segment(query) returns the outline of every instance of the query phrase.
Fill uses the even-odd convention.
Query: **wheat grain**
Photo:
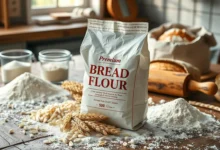
[[[212,110],[219,111],[220,113],[220,107],[212,105],[199,102],[193,101],[189,101],[189,104],[196,106],[197,106],[210,109]]]
[[[81,83],[76,82],[72,81],[64,81],[61,86],[65,89],[69,91],[72,91],[76,93],[82,94],[83,87]]]
[[[46,122],[50,123],[55,124],[54,120],[58,120],[62,118],[66,115],[70,113],[79,113],[80,107],[81,106],[74,101],[67,101],[60,104],[55,104],[46,106],[44,109],[41,109],[35,112],[32,112],[31,114],[31,118],[34,120],[42,122]]]
[[[107,141],[99,141],[98,144],[98,146],[102,147],[107,145]]]
[[[107,133],[115,135],[118,135],[120,132],[121,131],[117,128],[113,126],[98,122],[97,123],[101,129],[104,129]]]
[[[102,123],[99,121],[104,121],[108,119],[108,117],[104,115],[100,114],[92,113],[83,114],[79,114],[80,110],[80,104],[75,101],[65,101],[65,102],[58,104],[54,104],[46,106],[44,109],[40,109],[32,112],[30,117],[34,120],[41,122],[44,122],[50,124],[50,125],[59,126],[61,131],[66,132],[67,132],[67,136],[64,140],[64,142],[68,144],[68,142],[81,138],[86,137],[84,136],[89,136],[92,131],[95,131],[104,135],[106,135],[111,134],[116,135],[120,133],[120,130],[113,126]],[[20,126],[25,130],[30,130],[31,135],[32,139],[35,133],[36,134],[39,132],[44,132],[39,128],[35,131],[31,131],[31,129],[26,126]],[[79,93],[78,96],[82,96]]]
[[[74,120],[78,125],[79,126],[80,126],[82,130],[86,132],[90,132],[90,130],[88,126],[82,121],[78,118],[76,117],[75,116]]]
[[[12,128],[10,131],[9,129],[9,134],[14,134],[14,130]]]
[[[78,143],[81,142],[81,139],[79,138],[77,138],[73,140],[74,143]]]
[[[68,145],[69,145],[71,148],[74,144],[71,140]]]
[[[42,142],[47,145],[52,144],[50,143],[54,143],[50,140],[49,139],[45,140]]]
[[[91,128],[97,132],[102,133],[104,135],[108,135],[108,133],[104,130],[106,129],[100,128],[100,126],[96,123],[98,122],[92,121],[85,121],[86,124]]]
[[[103,121],[108,119],[108,117],[100,114],[90,113],[86,114],[77,114],[72,117],[76,117],[84,121],[87,121],[85,120],[90,121]]]
[[[71,115],[70,113],[66,115],[63,120],[63,124],[62,125],[63,129],[66,129],[68,125],[69,124],[70,124],[72,117],[72,113]]]
[[[82,84],[77,82],[71,81],[64,81],[61,86],[63,88],[66,90],[68,90],[74,99],[79,103],[81,103],[82,95],[83,88]]]
[[[77,103],[81,103],[82,97],[82,95],[77,93],[71,92],[70,92],[74,100],[76,100]]]

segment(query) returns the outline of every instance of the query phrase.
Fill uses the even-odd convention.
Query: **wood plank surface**
[[[16,145],[16,148],[19,148],[21,150],[48,150],[46,149],[50,150],[51,148],[51,146],[49,145],[43,144],[43,141],[47,138],[41,138],[33,141],[27,142],[26,142],[23,144]],[[62,148],[61,146],[60,148],[56,148],[56,149],[60,149],[61,150]],[[64,143],[63,146],[64,147],[65,147]],[[11,150],[10,148],[9,150]]]
[[[2,137],[1,133],[0,135],[0,148],[6,147],[10,146],[10,144],[5,137]]]
[[[10,23],[9,20],[9,7],[8,0],[1,0],[2,4],[2,9],[1,7],[2,11],[2,15],[3,13],[2,18],[2,19],[5,29],[9,28]]]
[[[50,136],[51,135],[47,135],[47,133],[45,133],[41,132],[40,134],[36,135],[34,135],[34,138],[31,138],[28,131],[26,135],[25,136],[22,132],[23,129],[20,129],[16,124],[15,126],[15,122],[13,119],[1,125],[0,126],[0,148],[5,148],[9,147],[13,145],[22,144],[28,141],[32,141],[36,139],[42,138]],[[9,131],[12,129],[14,132],[14,134],[10,134]]]
[[[22,144],[17,144],[17,145],[5,148],[2,149],[4,150],[44,150],[49,149],[47,150],[51,149],[51,146],[49,145],[43,144],[43,141],[47,138],[41,137],[43,138],[36,139],[28,142],[20,143]],[[61,147],[60,149],[62,149]]]
[[[0,149],[4,147],[5,147],[4,150],[15,150],[19,149],[26,150],[42,150],[50,149],[52,148],[48,146],[44,144],[43,145],[43,140],[46,140],[45,135],[41,135],[36,138],[32,139],[30,137],[22,135],[19,128],[15,125],[13,121],[11,122],[9,121],[8,123],[0,125]],[[173,142],[168,144],[167,146],[174,146],[183,147],[188,145],[186,144],[189,144],[194,143],[193,146],[199,149],[204,149],[208,146],[210,146],[214,145],[218,148],[220,148],[220,143],[218,138],[215,140],[211,138],[208,136],[199,136],[189,139],[185,139]],[[75,67],[70,69],[70,73],[69,80],[72,80],[82,82],[84,70],[82,66],[83,66],[83,62],[81,56],[76,56],[74,57],[75,63]],[[192,100],[215,105],[220,107],[220,103],[218,102],[214,96],[209,96],[199,92],[195,92],[197,93],[192,93],[185,99],[188,100]],[[149,97],[153,97],[152,98],[155,103],[159,103],[161,99],[163,99],[168,102],[178,97],[169,96],[160,94],[149,92]],[[220,119],[220,113],[216,111],[210,111],[209,109],[201,108],[197,107],[202,111],[208,113],[216,117],[216,118]],[[39,63],[36,63],[32,65],[33,74],[39,75],[40,71],[39,70]],[[220,65],[219,65],[214,67],[212,65],[211,69],[212,69],[219,72],[220,70]],[[129,150],[129,148],[122,147],[117,145],[113,148],[118,149],[124,149]],[[15,132],[15,134],[11,135],[7,132],[13,128]],[[64,145],[57,148],[58,149],[62,149]],[[140,149],[144,149],[141,146],[137,148]],[[146,145],[150,144],[149,140]],[[163,149],[163,147],[161,147],[157,149]]]
[[[11,43],[22,42],[35,41],[40,40],[44,40],[56,38],[61,38],[75,36],[82,36],[85,34],[87,27],[87,23],[72,23],[74,24],[60,25],[49,25],[45,26],[31,25],[26,25],[11,27],[8,29],[6,29],[0,28],[0,44]]]
[[[4,150],[20,150],[22,149],[15,147],[17,146],[12,146],[7,148],[1,149]]]

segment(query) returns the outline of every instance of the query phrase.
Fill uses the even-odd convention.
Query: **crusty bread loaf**
[[[185,29],[184,29],[173,28],[165,32],[160,36],[158,40],[160,41],[173,42],[190,42],[194,40],[195,39],[195,35],[194,35]]]
[[[176,72],[187,73],[191,75],[193,80],[200,81],[200,77],[201,75],[199,69],[194,66],[188,63],[178,60],[162,59],[159,59],[151,61],[149,69],[152,70],[158,70],[171,71]]]
[[[186,70],[180,65],[176,63],[172,62],[165,61],[167,62],[161,61],[153,61],[155,62],[151,62],[150,65],[150,70],[161,70],[168,71],[181,72],[185,72],[186,74]]]

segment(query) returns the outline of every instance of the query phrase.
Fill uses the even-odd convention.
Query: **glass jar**
[[[54,83],[59,83],[63,81],[68,79],[69,69],[69,63],[72,58],[70,51],[62,49],[55,49],[51,50],[44,50],[39,53],[39,60],[41,64],[41,77],[44,79]]]
[[[18,76],[26,72],[31,72],[31,65],[33,53],[29,50],[19,49],[15,49],[13,50],[5,50],[1,52],[0,51],[1,67],[1,74],[3,83],[7,83],[13,80],[14,79]]]

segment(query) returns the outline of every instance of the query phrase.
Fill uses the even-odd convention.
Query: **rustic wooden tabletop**
[[[0,125],[0,149],[9,150],[38,150],[51,149],[50,147],[44,144],[43,145],[43,140],[47,137],[46,133],[45,135],[41,134],[41,135],[32,139],[29,137],[18,132],[12,135],[8,133],[8,130],[13,129],[14,129],[14,131],[20,130],[16,125],[11,122],[10,122],[3,125]],[[175,145],[180,148],[183,149],[187,144],[194,143],[194,147],[201,149],[206,148],[204,147],[209,146],[216,145],[219,149],[220,147],[220,142],[217,140],[210,139],[209,137],[203,136],[201,136],[190,139],[185,139],[173,142],[172,145]],[[83,68],[83,62],[81,57],[79,56],[74,56],[75,64],[73,68],[73,64],[70,68],[69,80],[73,80],[77,81],[82,82],[83,78],[84,69]],[[220,101],[217,101],[215,97],[213,96],[208,96],[204,94],[198,92],[196,93],[192,93],[185,99],[190,100],[192,100],[214,105],[219,106],[220,106]],[[163,95],[149,92],[149,97],[152,97],[153,101],[157,103],[162,99],[167,100],[165,101],[170,101],[176,98],[171,96]],[[215,111],[211,111],[207,109],[203,108],[198,108],[202,111],[210,114],[214,116],[219,119],[220,119],[220,112]],[[38,75],[39,75],[39,63],[34,63],[32,67],[32,73]],[[211,65],[211,70],[214,72],[220,72],[220,65]],[[119,149],[130,149],[128,148],[124,148],[120,147]],[[59,148],[62,149],[62,147]]]

